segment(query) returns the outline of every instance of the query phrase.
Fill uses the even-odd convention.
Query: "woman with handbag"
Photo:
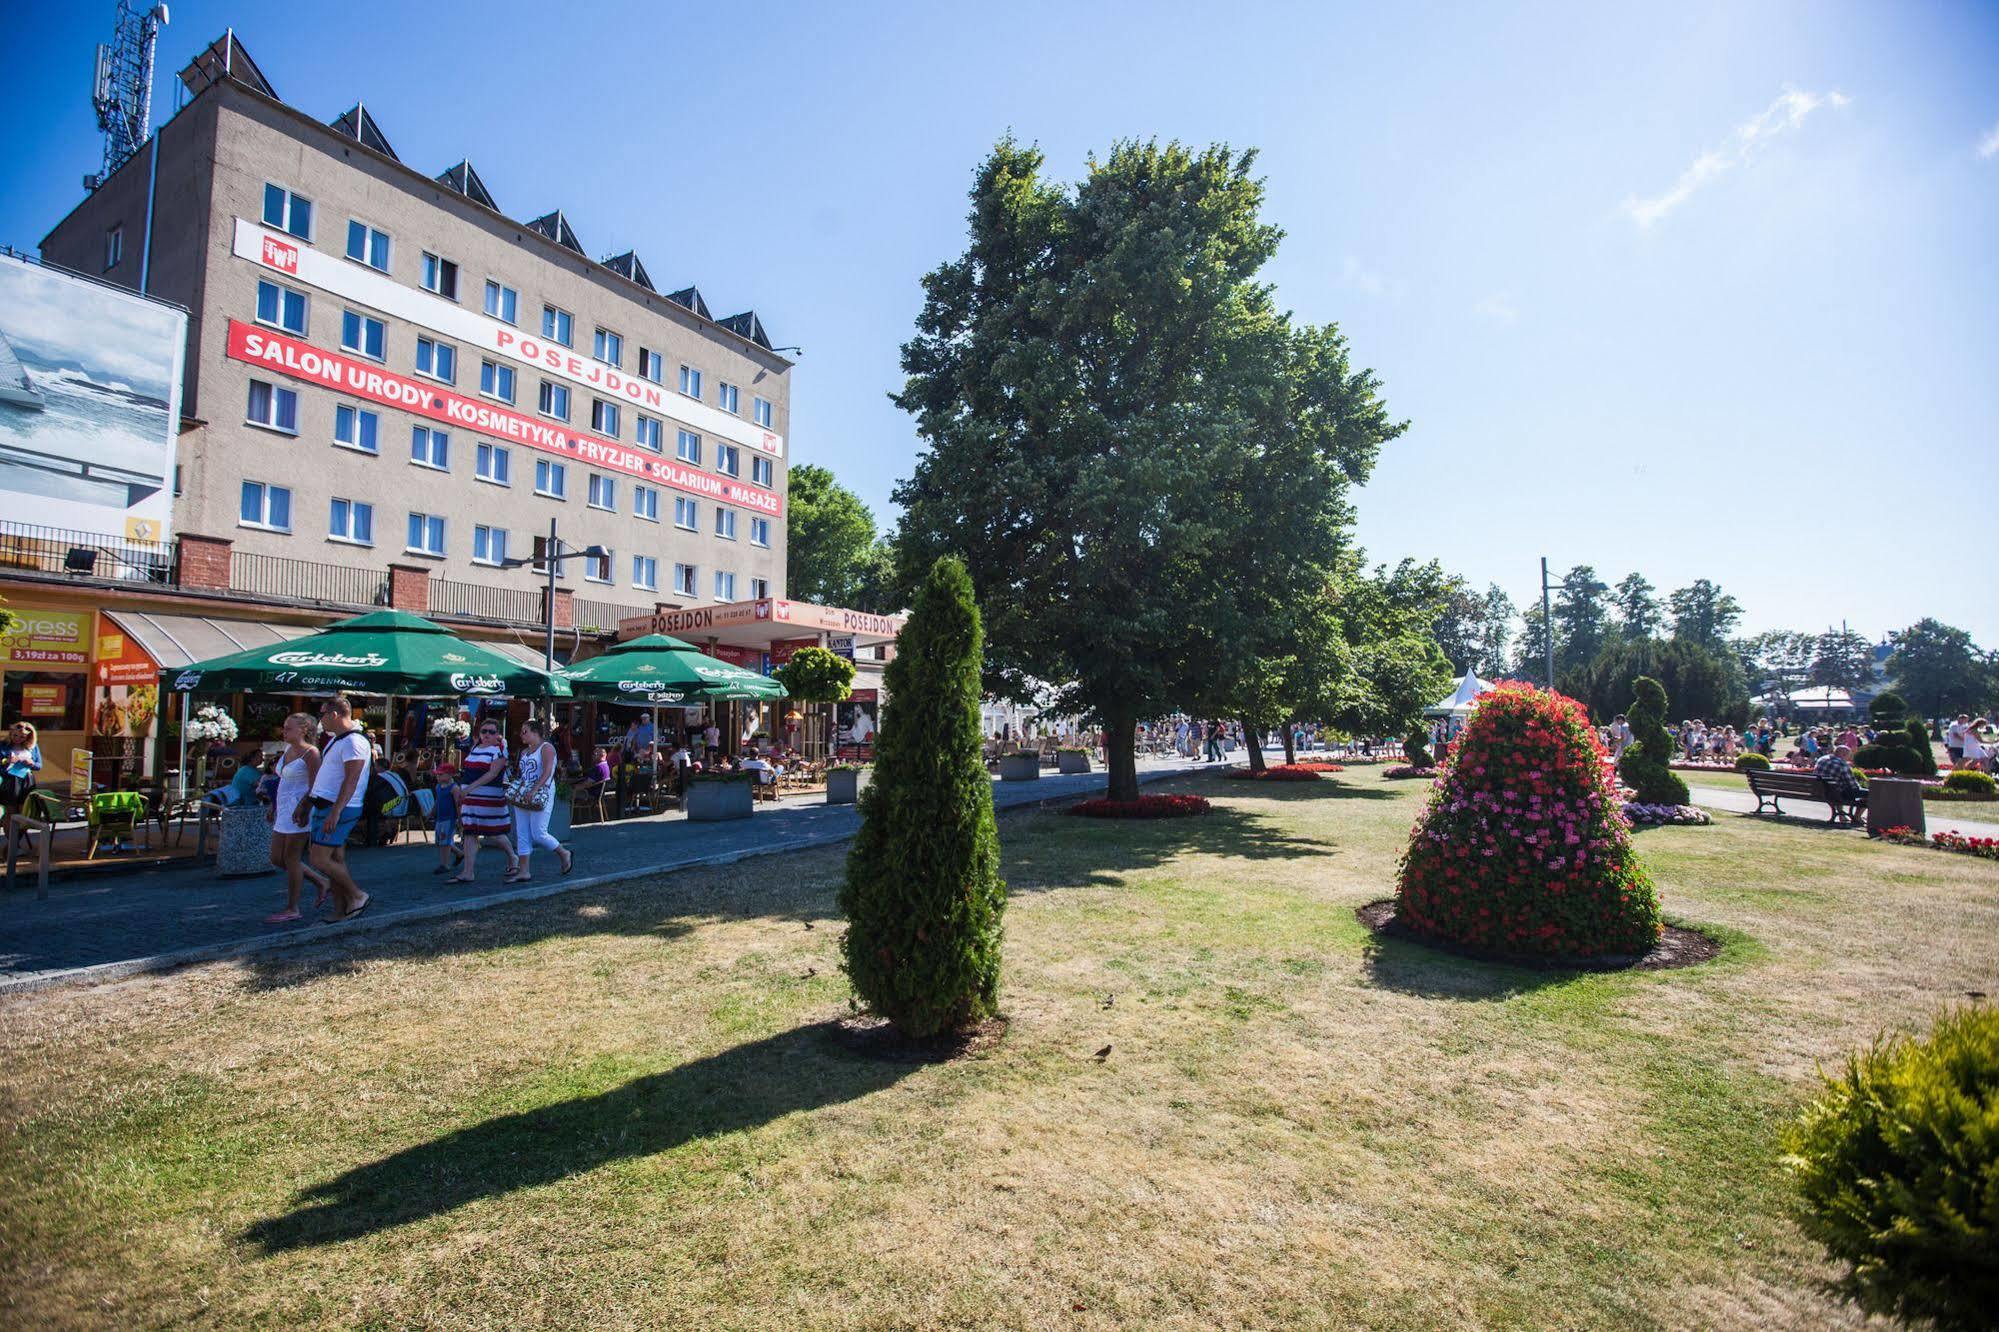
[[[474,746],[463,758],[457,791],[461,862],[458,874],[445,882],[468,883],[475,879],[477,854],[481,846],[496,844],[506,853],[509,864],[506,879],[510,881],[519,870],[521,862],[510,839],[513,821],[506,797],[505,779],[507,762],[501,721],[493,715],[480,719],[474,735]]]
[[[514,844],[518,860],[506,883],[532,882],[531,859],[535,848],[554,850],[559,856],[562,874],[567,875],[573,868],[573,857],[548,830],[553,804],[557,759],[554,746],[545,739],[539,723],[531,717],[522,723],[520,733],[521,747],[518,757],[518,777],[507,787],[507,800],[513,807]]]

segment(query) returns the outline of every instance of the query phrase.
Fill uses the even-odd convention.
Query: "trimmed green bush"
[[[846,971],[862,1003],[910,1037],[923,1038],[970,1027],[996,1014],[1005,893],[979,721],[983,635],[970,577],[961,561],[948,557],[937,560],[923,584],[883,679],[888,700],[876,735],[872,782],[858,797],[862,823],[849,855],[838,901],[850,924],[843,944]]]
[[[1668,702],[1663,686],[1656,680],[1642,676],[1633,681],[1634,700],[1625,711],[1635,740],[1619,760],[1618,773],[1636,792],[1636,800],[1643,804],[1686,805],[1690,800],[1688,787],[1669,767],[1674,754],[1674,743],[1664,724]]]
[[[1763,754],[1756,752],[1745,752],[1737,756],[1733,765],[1738,771],[1759,770],[1768,770],[1771,766],[1769,759]]]
[[[1938,771],[1928,729],[1921,719],[1911,717],[1904,728],[1908,737],[1907,746],[1916,757],[1916,765],[1913,771],[1919,775],[1934,776]]]
[[[1951,772],[1943,781],[1943,790],[1985,795],[1999,794],[1999,783],[1992,775],[1974,770],[1965,769]]]
[[[1869,718],[1878,730],[1902,726],[1909,711],[1908,706],[1899,694],[1892,691],[1885,691],[1875,697],[1869,705]]]
[[[1419,730],[1411,733],[1403,742],[1403,751],[1406,759],[1411,766],[1419,768],[1429,768],[1434,766],[1434,760],[1427,746],[1426,738],[1423,732]]]
[[[856,667],[852,661],[825,648],[809,646],[796,650],[786,663],[774,672],[774,678],[784,686],[793,700],[810,703],[835,703],[849,698]]]
[[[1876,740],[1861,746],[1853,757],[1854,766],[1865,769],[1884,768],[1897,774],[1919,776],[1934,776],[1937,770],[1927,731],[1920,720],[1911,718],[1904,724],[1877,730]]]
[[[1892,1036],[1855,1055],[1785,1134],[1785,1163],[1799,1192],[1801,1227],[1850,1268],[1842,1288],[1866,1310],[1912,1320],[1929,1319],[1942,1329],[1990,1328],[1999,1303],[1999,1009],[1972,1007],[1944,1012],[1925,1041]]]

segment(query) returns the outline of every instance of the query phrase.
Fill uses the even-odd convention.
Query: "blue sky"
[[[754,306],[778,343],[804,346],[794,385],[794,459],[827,464],[883,515],[918,446],[908,420],[888,403],[925,270],[960,250],[972,166],[1003,131],[1040,144],[1065,179],[1117,137],[1152,135],[1260,148],[1270,218],[1289,233],[1269,276],[1300,319],[1339,322],[1410,426],[1360,498],[1360,537],[1377,558],[1429,557],[1526,600],[1544,553],[1556,569],[1591,562],[1610,581],[1635,568],[1666,590],[1705,575],[1745,602],[1748,629],[1851,624],[1871,636],[1933,613],[1999,647],[1999,586],[1986,555],[1999,488],[1999,6],[1972,3],[1449,6],[950,6],[426,5],[421,19],[385,32],[371,10],[223,5],[174,3],[155,100],[162,118],[174,108],[172,72],[233,22],[283,97],[325,118],[364,98],[407,162],[437,171],[468,152],[506,211],[523,218],[562,206],[594,255],[636,246],[661,285],[697,282],[719,315]],[[101,149],[87,97],[92,47],[109,34],[108,4],[18,6],[10,25],[18,60],[0,94],[0,241],[28,250],[74,202]]]

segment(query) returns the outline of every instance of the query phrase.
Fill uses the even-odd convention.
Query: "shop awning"
[[[474,640],[478,646],[507,657],[521,664],[536,670],[543,670],[545,657],[544,649],[539,646],[531,647],[515,642],[488,640]],[[559,647],[555,658],[558,671],[563,664],[565,654]]]
[[[120,611],[103,611],[104,616],[147,652],[163,673],[177,670],[190,664],[247,649],[291,641],[314,631],[311,626],[283,625],[255,621]]]

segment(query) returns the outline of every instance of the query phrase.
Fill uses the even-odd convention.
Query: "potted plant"
[[[1090,754],[1086,749],[1075,747],[1064,747],[1057,750],[1058,769],[1061,774],[1086,774],[1093,770]]]
[[[199,708],[184,728],[187,742],[200,745],[201,749],[196,754],[196,778],[189,791],[196,793],[207,789],[207,746],[215,742],[232,743],[238,738],[239,730],[233,718],[221,707],[210,705]]]
[[[1034,751],[1016,751],[1000,755],[999,772],[1001,781],[1014,781],[1037,780],[1041,774],[1040,755]]]
[[[462,720],[452,716],[440,716],[432,721],[429,731],[431,738],[442,743],[446,761],[455,762],[457,751],[462,748],[471,735],[471,724],[469,720]]]
[[[686,817],[691,821],[725,821],[751,818],[753,810],[753,784],[757,777],[754,772],[738,771],[734,772],[702,772],[689,774],[686,784],[684,806]]]
[[[856,804],[864,769],[861,765],[841,763],[831,766],[827,772],[826,804]]]

